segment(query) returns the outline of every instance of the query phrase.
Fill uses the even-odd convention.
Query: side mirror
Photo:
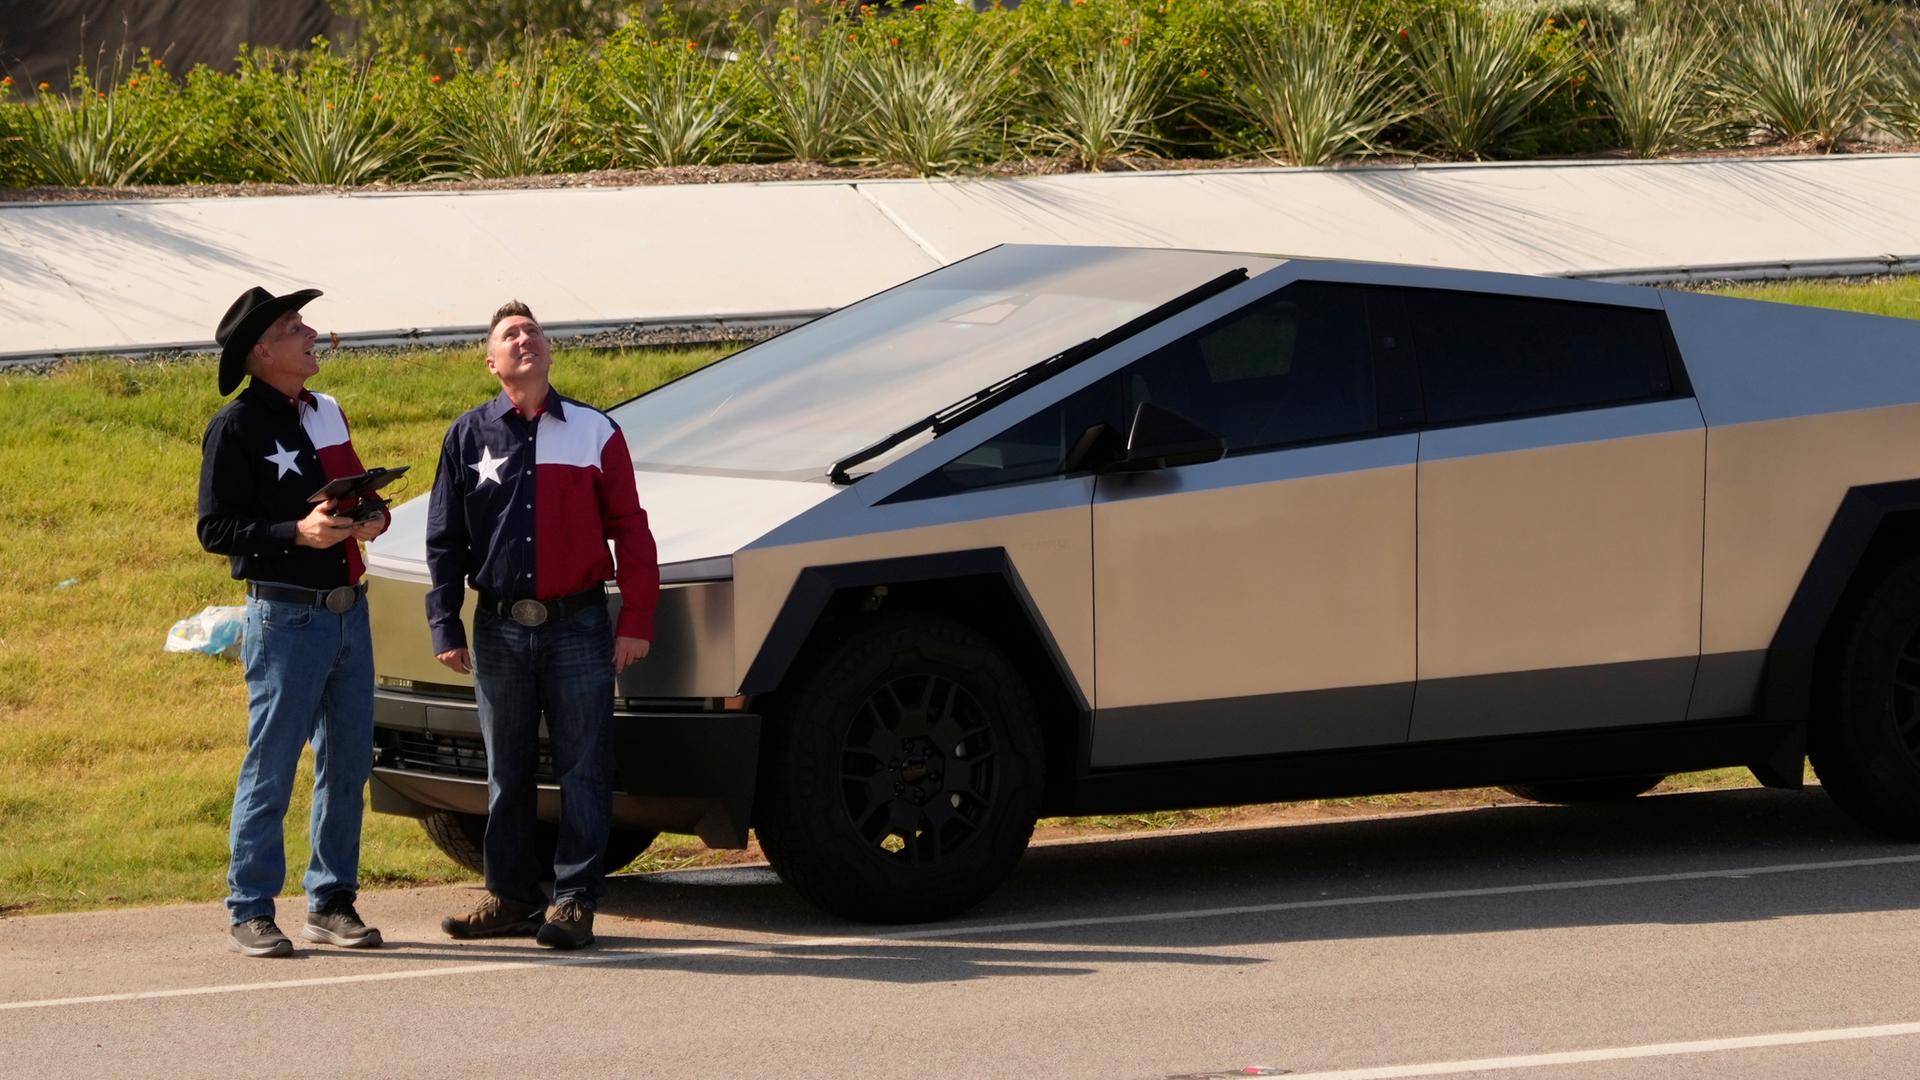
[[[1176,412],[1148,402],[1142,402],[1135,410],[1123,455],[1105,471],[1116,472],[1148,471],[1215,461],[1225,456],[1227,445],[1224,438]]]

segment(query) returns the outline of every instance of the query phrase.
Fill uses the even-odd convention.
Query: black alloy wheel
[[[1821,670],[1809,722],[1808,753],[1825,791],[1850,815],[1873,828],[1900,838],[1920,840],[1920,558],[1913,558],[1887,572],[1858,603],[1835,615],[1839,646]]]
[[[916,865],[935,865],[976,838],[996,796],[993,728],[980,703],[957,682],[936,674],[910,675],[882,685],[858,708],[842,742],[842,806],[857,834],[894,858]]]
[[[832,914],[860,921],[894,923],[950,918],[981,900],[1010,874],[1024,850],[1038,814],[1045,773],[1044,745],[1032,696],[1018,670],[1000,649],[972,626],[932,613],[902,612],[839,627],[795,664],[805,681],[769,701],[754,825],[763,849],[779,875],[806,899]]]

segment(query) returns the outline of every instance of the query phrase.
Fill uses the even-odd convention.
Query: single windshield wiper
[[[1070,347],[1018,371],[919,420],[836,462],[828,473],[830,481],[844,486],[857,479],[846,470],[882,455],[921,432],[929,430],[938,437],[1011,396],[1025,390],[1182,311],[1249,279],[1247,268],[1243,267],[1226,272],[1166,302],[1103,334]]]

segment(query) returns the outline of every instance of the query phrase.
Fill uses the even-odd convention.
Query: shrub
[[[786,159],[807,162],[832,162],[846,155],[850,129],[858,117],[843,20],[811,32],[795,29],[790,22],[776,34],[770,49],[750,60],[767,102],[758,124],[771,146]]]
[[[564,162],[577,88],[577,68],[551,62],[531,49],[514,61],[502,60],[463,72],[435,96],[433,110],[439,152],[446,174],[478,178],[506,178],[537,175],[553,171]]]
[[[1626,147],[1637,158],[1650,158],[1711,143],[1716,124],[1709,95],[1698,75],[1715,62],[1711,36],[1682,34],[1672,24],[1648,23],[1610,39],[1592,61],[1593,78]]]
[[[624,109],[624,156],[645,168],[705,164],[728,158],[741,132],[731,125],[740,103],[723,80],[720,70],[707,60],[696,41],[644,42],[629,50],[623,63],[609,69],[608,93]]]
[[[1907,142],[1920,142],[1920,32],[1911,30],[1896,38],[1888,54],[1886,71],[1877,96],[1881,102],[1880,121],[1895,137]]]
[[[421,140],[397,119],[391,106],[373,89],[371,71],[365,66],[313,55],[304,63],[291,63],[275,77],[265,78],[265,122],[241,135],[265,178],[286,183],[321,185],[353,185],[378,179],[400,170]]]
[[[1376,150],[1379,134],[1404,116],[1405,93],[1381,50],[1358,36],[1352,28],[1321,21],[1294,20],[1271,27],[1242,27],[1223,75],[1230,105],[1265,135],[1260,151],[1287,164],[1315,166]]]
[[[1878,56],[1873,40],[1878,28],[1871,16],[1862,16],[1850,0],[1731,0],[1719,6],[1720,21],[1731,40],[1719,72],[1717,91],[1723,105],[1736,118],[1766,137],[1780,141],[1809,140],[1823,150],[1860,135],[1870,116]]]
[[[1126,44],[1076,59],[1050,62],[1043,69],[1041,88],[1044,112],[1033,133],[1037,146],[1071,158],[1084,167],[1098,172],[1104,161],[1129,153],[1147,151],[1156,141],[1152,127],[1163,111],[1166,83],[1156,66]]]
[[[127,77],[127,82],[116,87],[111,79],[98,87],[84,68],[75,73],[65,94],[43,83],[30,100],[10,109],[20,161],[19,179],[30,184],[121,187],[145,180],[154,163],[168,151],[172,138],[162,120],[164,97],[172,86],[164,79],[143,79],[138,73]],[[124,69],[124,54],[120,54],[113,66]]]
[[[1531,117],[1542,100],[1569,77],[1570,50],[1541,51],[1534,48],[1537,29],[1528,17],[1511,13],[1465,14],[1450,11],[1407,35],[1410,75],[1419,98],[1414,120],[1432,148],[1450,157],[1478,159],[1496,155],[1529,131]]]
[[[853,146],[864,161],[905,165],[922,176],[948,172],[995,156],[1004,137],[1006,109],[1001,87],[1008,66],[1005,48],[983,39],[971,39],[952,48],[950,56],[931,46],[901,47],[889,43],[857,50],[850,76],[863,114],[853,132]]]

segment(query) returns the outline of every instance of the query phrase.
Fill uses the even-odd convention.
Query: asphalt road
[[[0,920],[0,1076],[501,1076],[1138,1078],[1250,1075],[1361,1078],[1456,1076],[1566,1080],[1619,1077],[1900,1078],[1920,1076],[1920,847],[1889,843],[1852,825],[1819,794],[1753,791],[1668,795],[1591,808],[1506,807],[1045,846],[1031,851],[1011,884],[963,920],[929,927],[869,928],[831,921],[803,905],[762,868],[685,872],[618,879],[600,918],[600,949],[566,957],[520,942],[452,943],[436,932],[438,916],[470,905],[473,889],[372,892],[360,907],[390,943],[377,953],[303,947],[292,960],[247,960],[227,951],[217,905]],[[283,900],[283,925],[296,925],[298,900]]]

